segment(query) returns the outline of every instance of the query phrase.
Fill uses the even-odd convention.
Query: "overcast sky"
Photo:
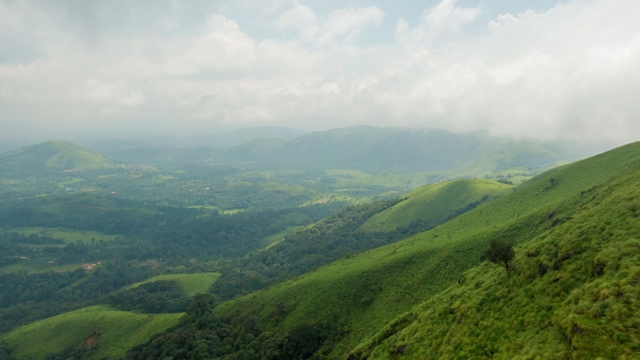
[[[191,134],[254,126],[275,125],[307,130],[318,130],[357,124],[384,126],[425,126],[460,131],[485,129],[495,134],[620,144],[640,139],[640,2],[636,0],[527,1],[519,0],[444,0],[440,1],[334,0],[311,1],[263,0],[170,1],[0,0],[0,138],[32,136],[53,138],[74,133],[103,133],[106,137],[139,134]]]

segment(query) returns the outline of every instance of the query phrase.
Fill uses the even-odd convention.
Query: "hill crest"
[[[8,171],[14,171],[18,173],[51,171],[74,170],[87,170],[107,168],[113,168],[117,165],[111,160],[96,152],[85,149],[77,145],[67,141],[48,141],[14,150],[6,153],[0,154],[0,167]]]

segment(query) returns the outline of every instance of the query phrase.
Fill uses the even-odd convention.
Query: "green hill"
[[[404,359],[498,358],[627,359],[640,358],[640,292],[637,286],[640,275],[640,164],[636,161],[625,171],[618,172],[616,178],[582,192],[552,214],[555,225],[532,239],[520,238],[521,244],[516,249],[515,268],[507,278],[503,269],[486,263],[467,272],[459,284],[453,285],[392,322],[352,353],[351,359],[392,359],[401,346]]]
[[[112,168],[116,166],[113,161],[96,152],[90,151],[72,143],[64,141],[48,141],[5,153],[0,155],[0,168],[9,173],[19,174],[69,170],[85,170],[107,168]]]
[[[407,195],[407,199],[384,211],[371,217],[360,229],[369,232],[380,231],[387,232],[395,230],[399,226],[405,226],[417,220],[422,220],[437,225],[444,223],[445,221],[473,208],[486,201],[490,201],[507,193],[512,190],[513,186],[486,180],[472,179],[463,179],[454,181],[428,185],[415,190]]]
[[[237,341],[234,348],[225,349],[226,353],[240,356],[245,350],[265,354],[280,351],[301,355],[310,348],[319,356],[334,358],[366,358],[370,355],[382,358],[396,358],[403,353],[412,354],[414,358],[467,357],[535,358],[567,358],[572,352],[580,358],[611,357],[603,352],[609,343],[621,356],[637,350],[638,336],[635,315],[638,311],[636,294],[638,221],[635,216],[639,208],[637,196],[640,185],[640,143],[634,143],[580,162],[546,172],[518,187],[516,191],[464,214],[434,229],[393,244],[348,257],[300,277],[217,306],[212,315],[239,325],[251,320],[253,338],[248,339],[240,332],[221,339],[223,343]],[[518,257],[515,274],[505,282],[504,271],[481,263],[480,259],[492,239],[516,240]],[[170,345],[183,331],[190,332],[191,326],[161,336],[165,344],[157,356],[170,356]],[[158,349],[151,342],[137,358],[143,358]],[[201,343],[202,349],[217,349],[213,343]],[[550,274],[541,277],[543,265]],[[278,355],[264,355],[277,360]],[[293,343],[310,345],[293,347]],[[546,340],[554,341],[545,347]]]
[[[136,311],[124,311],[108,306],[101,305],[88,307],[35,322],[18,328],[1,337],[0,340],[5,342],[12,348],[17,359],[40,359],[47,353],[58,353],[87,342],[92,337],[96,338],[96,347],[89,357],[96,358],[106,355],[113,357],[122,357],[128,349],[177,324],[183,313],[161,313],[147,314]],[[169,282],[178,285],[177,292],[182,292],[182,296],[192,297],[206,292],[219,277],[220,273],[200,273],[198,274],[173,274],[156,276],[117,292],[107,298],[106,303],[122,308],[127,306],[131,296],[136,296],[137,301],[144,302],[155,296],[155,303],[171,301],[161,293],[166,289],[151,289],[150,283]],[[136,293],[137,287],[147,285],[145,290]]]
[[[197,294],[203,294],[207,292],[213,283],[220,277],[220,273],[200,273],[196,274],[175,274],[159,275],[140,283],[133,285],[134,287],[143,284],[159,281],[172,281],[177,283],[182,289],[185,295],[190,296],[194,296]]]
[[[66,313],[21,327],[0,338],[13,348],[13,356],[17,359],[42,359],[46,353],[61,351],[68,347],[83,343],[90,344],[93,338],[97,347],[95,356],[108,355],[112,357],[122,357],[128,349],[139,343],[146,341],[155,334],[163,331],[176,324],[183,314],[141,314],[115,310],[102,306],[94,306]]]

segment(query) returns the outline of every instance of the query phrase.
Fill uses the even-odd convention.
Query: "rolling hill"
[[[452,218],[476,207],[481,204],[495,199],[511,191],[514,187],[493,181],[474,179],[462,179],[453,181],[424,186],[406,195],[407,199],[382,212],[371,217],[360,229],[367,232],[381,231],[386,232],[392,231],[401,226],[406,226],[417,220],[422,220],[434,225],[439,225]]]
[[[220,277],[220,273],[200,273],[196,274],[175,274],[159,275],[140,283],[133,285],[133,287],[149,283],[160,281],[169,281],[176,282],[180,287],[185,295],[191,297],[200,294],[207,293],[212,284]]]
[[[456,133],[435,129],[383,128],[368,126],[353,126],[349,127],[311,133],[291,140],[261,138],[227,149],[219,155],[243,162],[251,162],[259,165],[273,167],[326,169],[351,169],[374,173],[389,171],[396,173],[452,171],[459,168],[467,176],[483,176],[490,172],[496,172],[519,167],[526,169],[541,168],[573,158],[569,150],[557,145],[529,143],[522,141],[513,141],[492,137],[483,133]]]
[[[140,142],[108,140],[95,144],[93,148],[121,161],[139,164],[148,164],[174,169],[187,164],[209,164],[238,166],[248,169],[256,169],[309,171],[338,169],[364,172],[371,176],[386,172],[397,174],[419,173],[430,182],[465,177],[505,176],[516,177],[578,159],[580,155],[561,144],[520,141],[494,137],[482,132],[456,133],[438,129],[377,127],[362,125],[309,133],[293,138],[294,132],[283,132],[270,129],[219,134],[219,138],[203,141],[207,136],[170,145],[162,142]],[[369,180],[386,184],[388,179]],[[243,143],[238,139],[247,139]]]
[[[109,168],[113,168],[117,166],[113,161],[96,152],[90,151],[72,143],[64,141],[49,141],[1,154],[0,155],[0,168],[6,174],[30,174],[35,173],[58,172],[66,170],[71,170],[76,171]]]
[[[238,341],[235,348],[225,349],[226,353],[240,355],[242,351],[257,351],[272,359],[284,358],[277,354],[314,354],[337,359],[396,358],[404,354],[416,359],[450,357],[555,358],[637,357],[639,339],[635,324],[639,306],[636,287],[640,262],[637,247],[640,225],[637,219],[640,176],[640,143],[634,143],[591,158],[546,172],[518,187],[516,191],[474,209],[434,229],[393,244],[348,257],[297,278],[217,306],[212,315],[242,324],[252,318],[254,338],[250,341],[238,334],[230,334],[221,341]],[[480,260],[491,239],[515,240],[517,257],[514,273],[508,279],[501,269]],[[158,337],[156,344],[165,341],[162,350],[148,343],[136,358],[160,358],[171,355],[169,344],[184,331],[195,331],[187,325]],[[291,348],[294,342],[310,345]],[[148,357],[154,350],[159,357]]]
[[[78,344],[89,344],[93,340],[98,347],[96,355],[108,355],[112,357],[122,357],[128,349],[139,343],[147,340],[152,336],[176,324],[183,314],[142,314],[116,310],[103,306],[94,306],[62,314],[30,324],[19,328],[2,337],[13,349],[13,356],[19,359],[43,359],[45,354],[58,352]]]
[[[293,139],[306,133],[306,132],[284,127],[277,127],[266,126],[262,127],[258,127],[234,130],[211,134],[205,134],[188,136],[162,137],[123,140],[119,139],[107,139],[88,145],[87,148],[97,151],[110,156],[115,153],[126,153],[126,151],[138,148],[165,149],[203,148],[212,149],[220,149],[239,145],[246,142],[261,138],[271,138],[287,140]]]
[[[13,356],[17,359],[41,359],[48,353],[58,353],[77,346],[81,349],[92,348],[91,358],[101,358],[107,355],[111,358],[122,358],[128,349],[177,324],[184,313],[159,313],[149,314],[131,311],[123,311],[106,305],[96,305],[65,313],[20,327],[0,337],[0,340],[6,342],[13,350]],[[203,293],[217,280],[220,274],[216,273],[202,273],[198,274],[174,274],[157,276],[124,289],[112,296],[116,296],[142,285],[160,282],[171,282],[177,284],[184,295],[191,297]]]

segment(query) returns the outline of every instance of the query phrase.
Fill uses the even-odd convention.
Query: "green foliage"
[[[206,294],[210,288],[220,277],[220,273],[200,273],[196,274],[172,274],[158,275],[133,286],[139,286],[144,284],[162,281],[168,281],[176,283],[180,288],[183,294],[190,297],[194,296],[197,294]]]
[[[0,360],[14,360],[16,359],[12,356],[13,350],[4,341],[0,341]]]
[[[407,236],[409,231],[419,231],[419,226],[407,228],[391,233],[370,234],[359,231],[359,227],[372,216],[398,203],[399,200],[390,200],[349,207],[311,226],[306,227],[298,231],[289,233],[284,240],[263,251],[253,253],[241,259],[236,268],[229,268],[225,269],[221,278],[212,288],[212,292],[222,299],[228,299],[257,290],[273,283],[297,276],[348,255],[395,241]]]
[[[118,358],[124,356],[126,351],[135,345],[146,341],[154,335],[176,324],[183,314],[140,314],[122,311],[118,311],[102,306],[94,306],[59,315],[33,323],[19,328],[3,336],[2,339],[13,348],[16,359],[42,359],[48,353],[60,352],[68,348],[83,344],[95,334],[99,334],[99,338],[96,343],[99,347],[96,356],[107,355]]]
[[[95,231],[58,228],[31,227],[27,228],[14,228],[5,230],[6,232],[23,234],[27,236],[32,235],[39,235],[42,237],[46,237],[60,240],[64,243],[70,243],[81,242],[87,244],[101,241],[111,241],[116,239],[119,235],[106,234]]]
[[[491,357],[504,358],[551,358],[562,359],[589,358],[626,359],[639,357],[640,345],[638,305],[640,297],[637,285],[640,274],[640,224],[637,213],[627,206],[637,200],[640,188],[640,162],[630,163],[628,171],[621,172],[612,180],[595,189],[577,194],[562,208],[563,221],[519,246],[511,276],[507,281],[491,266],[479,266],[466,273],[462,282],[451,286],[414,309],[411,318],[393,333],[361,346],[354,354],[372,359],[392,359],[391,350],[398,345],[406,346],[405,359],[442,359]],[[558,184],[567,179],[558,175]]]
[[[98,301],[104,296],[118,289],[143,280],[153,275],[155,271],[149,267],[132,267],[127,264],[118,264],[108,263],[100,266],[93,271],[89,272],[80,269],[72,272],[60,273],[49,272],[28,274],[24,272],[17,272],[0,275],[0,332],[8,331],[18,326],[79,308]]]
[[[590,203],[598,198],[596,192],[609,187],[613,179],[629,173],[640,160],[640,144],[633,144],[584,161],[548,172],[521,186],[516,191],[466,213],[434,229],[405,240],[343,259],[293,280],[287,281],[247,296],[220,305],[214,309],[214,315],[235,318],[255,316],[264,332],[286,333],[300,324],[326,321],[335,329],[341,329],[343,335],[335,342],[323,345],[319,352],[328,354],[330,358],[341,358],[355,347],[354,356],[365,355],[378,346],[372,339],[383,342],[393,334],[377,335],[377,331],[404,313],[409,314],[413,306],[439,296],[441,292],[460,281],[468,289],[483,289],[488,285],[486,280],[471,281],[462,275],[469,269],[479,265],[479,259],[491,239],[514,240],[518,244],[523,244],[561,228],[583,208],[597,205]],[[479,357],[497,352],[490,339],[509,339],[487,330],[462,339],[468,343],[478,343]],[[410,352],[411,347],[401,348],[405,343],[395,342],[384,348],[385,356]],[[601,259],[590,265],[589,272],[606,274],[607,267],[612,262]],[[495,298],[489,294],[475,292],[475,301],[488,306]],[[567,291],[560,275],[549,280],[559,291]],[[615,234],[617,228],[596,225],[602,232]],[[273,316],[279,308],[288,309],[283,318]],[[396,324],[405,324],[412,321],[399,319]],[[452,330],[448,328],[437,334],[445,335]],[[398,325],[392,331],[401,331],[404,325]],[[636,186],[640,181],[635,179],[630,186]],[[454,349],[449,349],[449,354],[458,354]],[[522,321],[523,317],[514,317],[514,321]],[[519,308],[518,304],[510,304],[513,309]],[[539,275],[537,263],[533,271]],[[596,306],[595,313],[604,311]],[[519,277],[512,276],[510,282]],[[442,339],[433,342],[441,344]]]
[[[417,220],[428,222],[435,226],[476,207],[482,203],[499,197],[511,191],[512,187],[491,181],[475,179],[464,179],[424,186],[406,195],[405,200],[382,212],[373,216],[360,228],[364,231],[370,232],[379,231],[390,232],[401,226],[405,226]]]
[[[158,280],[141,284],[137,286],[108,296],[104,303],[118,309],[128,311],[134,311],[153,314],[164,313],[177,313],[184,312],[190,304],[191,300],[183,291],[180,285],[175,282],[166,280]]]
[[[485,254],[487,260],[505,268],[507,274],[509,274],[511,267],[512,260],[515,258],[515,252],[513,248],[515,242],[509,241],[503,241],[498,239],[494,239],[490,241],[490,246],[487,250]]]

